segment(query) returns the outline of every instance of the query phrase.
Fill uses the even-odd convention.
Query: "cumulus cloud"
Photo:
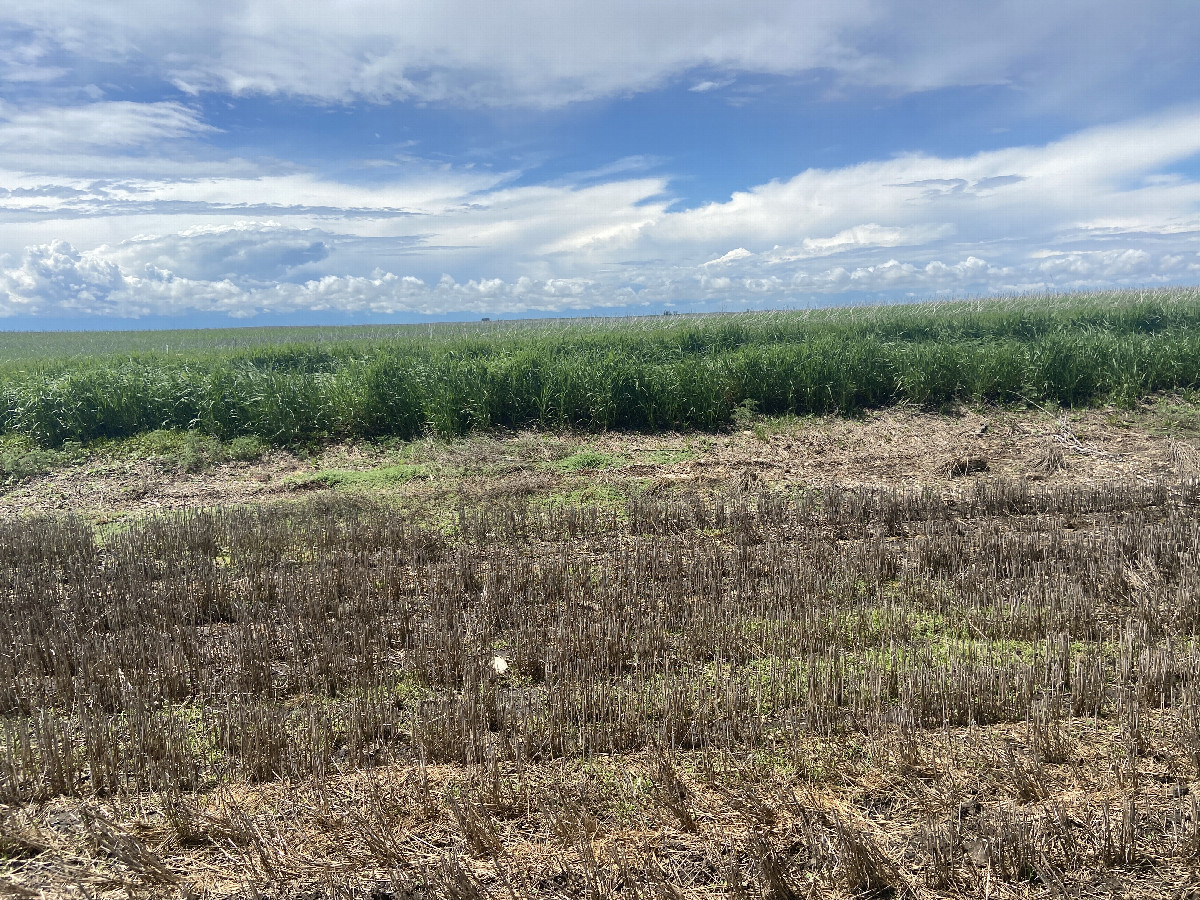
[[[122,318],[199,312],[246,318],[259,314],[304,311],[329,311],[357,313],[439,315],[449,312],[502,314],[590,309],[626,305],[637,300],[628,290],[614,292],[586,279],[474,279],[460,283],[448,275],[431,284],[419,278],[378,271],[368,276],[326,276],[296,283],[236,284],[230,279],[211,281],[182,277],[170,271],[147,266],[139,274],[126,273],[99,252],[80,253],[64,242],[30,248],[19,267],[0,271],[0,316],[69,312]]]
[[[388,316],[517,315],[611,309],[630,310],[667,307],[706,309],[811,304],[832,296],[855,299],[954,296],[970,293],[1029,291],[1169,283],[1172,276],[1194,278],[1200,271],[1200,254],[1154,254],[1138,249],[1052,253],[1005,266],[971,255],[951,260],[903,261],[893,258],[872,265],[762,270],[746,258],[746,268],[714,277],[705,267],[648,269],[630,283],[616,283],[607,278],[486,278],[458,281],[447,274],[433,281],[379,270],[364,276],[327,275],[302,281],[269,283],[185,278],[167,270],[145,267],[137,273],[126,272],[97,252],[82,253],[61,242],[29,249],[19,267],[0,271],[0,316],[75,313],[122,318],[199,312],[248,319],[264,313],[329,312]]]
[[[1111,124],[1146,95],[1194,96],[1194,46],[1200,43],[1200,18],[1178,0],[1085,0],[934,4],[917,0],[680,0],[545,4],[542,0],[365,0],[327,5],[271,0],[212,0],[204,4],[7,0],[0,17],[0,315],[52,315],[65,312],[128,316],[199,311],[241,316],[311,309],[398,314],[490,314],[655,306],[782,305],[832,297],[880,297],[1183,282],[1200,274],[1200,186],[1193,169],[1200,150],[1200,108],[1183,108]],[[844,166],[794,171],[689,209],[673,196],[668,159],[634,155],[537,185],[525,174],[420,160],[414,147],[370,170],[321,170],[285,159],[237,158],[219,148],[240,140],[237,114],[220,133],[201,115],[223,96],[253,94],[330,104],[356,101],[545,108],[669,87],[725,97],[784,84],[813,86],[833,97],[989,84],[1035,113],[1050,109],[1106,124],[1039,146],[1014,146],[956,157],[909,152]],[[504,114],[519,144],[519,123],[544,117]],[[157,100],[104,100],[137,89]]]
[[[109,295],[123,287],[125,281],[119,267],[113,262],[91,254],[79,254],[68,242],[56,241],[51,244],[28,248],[19,267],[0,272],[0,308],[10,314],[73,311],[89,313],[104,313]]]
[[[1039,251],[1030,256],[1041,261],[1036,264],[1036,270],[1055,283],[1065,283],[1072,286],[1109,282],[1139,276],[1153,280],[1161,278],[1152,267],[1151,253],[1143,249],[1121,248],[1108,250],[1074,251]],[[1173,268],[1177,258],[1168,256],[1164,257],[1168,268]]]
[[[1142,177],[1200,153],[1200,110],[1188,109],[1089,130],[1040,147],[1013,147],[953,159],[914,154],[835,169],[809,169],[786,181],[775,181],[732,195],[729,200],[663,215],[652,229],[643,229],[644,240],[661,248],[690,245],[713,254],[737,245],[758,253],[780,244],[782,258],[810,256],[859,248],[919,245],[954,235],[962,243],[1003,240],[1042,241],[1085,232],[1116,214],[1161,223],[1193,222],[1200,211],[1200,183],[1186,179],[1168,184],[1143,182]]]
[[[186,279],[208,281],[239,280],[266,282],[295,279],[297,274],[326,259],[330,252],[328,236],[314,230],[294,230],[269,221],[264,223],[238,222],[231,227],[199,226],[172,235],[136,236],[115,248],[102,247],[96,250],[128,271],[167,272]]]

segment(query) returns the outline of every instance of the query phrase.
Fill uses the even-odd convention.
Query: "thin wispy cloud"
[[[217,130],[201,121],[195,110],[177,102],[153,102],[109,101],[76,106],[43,106],[32,109],[10,109],[7,104],[0,104],[0,147],[5,155],[25,152],[64,153],[145,147]]]

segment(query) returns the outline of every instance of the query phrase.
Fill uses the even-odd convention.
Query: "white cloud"
[[[702,80],[691,86],[688,90],[695,93],[706,93],[726,87],[734,83],[734,79],[724,79],[722,80]]]
[[[706,267],[716,265],[726,264],[754,256],[751,252],[743,247],[739,247],[729,251],[722,256],[701,264]]]
[[[1051,281],[1078,284],[1100,283],[1140,276],[1155,279],[1156,271],[1152,266],[1152,256],[1147,250],[1122,248],[1120,249],[1063,252],[1052,251],[1033,254],[1034,258],[1042,259],[1035,268]],[[1176,258],[1167,256],[1168,267],[1173,267]]]
[[[737,84],[732,94],[763,86],[749,74],[803,76],[836,94],[863,89],[895,93],[955,85],[1005,85],[1025,109],[1103,107],[1099,120],[1182,75],[1200,42],[1200,17],[1179,0],[1082,0],[933,4],[919,0],[677,0],[547,4],[541,0],[339,0],[325,5],[284,0],[214,0],[204,3],[6,0],[0,17],[0,302],[5,313],[218,311],[242,316],[265,310],[354,309],[384,313],[511,312],[648,304],[781,304],[834,295],[867,296],[1151,283],[1195,279],[1200,261],[1200,182],[1187,171],[1200,149],[1200,109],[1183,109],[1084,131],[1043,146],[1016,146],[957,158],[908,153],[851,166],[806,170],[689,210],[674,204],[664,160],[633,155],[550,184],[527,184],[514,173],[440,165],[404,154],[373,168],[370,184],[281,160],[226,158],[197,101],[105,101],[105,92],[170,82],[189,93],[259,93],[332,103],[358,100],[547,107],[675,85],[702,94]]]
[[[956,263],[948,264],[940,260],[934,260],[922,265],[890,259],[880,264],[850,269],[837,267],[814,273],[800,272],[793,278],[793,286],[801,289],[808,288],[824,293],[843,293],[849,291],[872,293],[907,290],[930,294],[946,290],[963,291],[973,286],[986,283],[987,276],[999,273],[984,260],[971,256]]]
[[[844,0],[840,4],[754,0],[735,6],[716,0],[546,4],[537,0],[518,0],[502,4],[472,0],[362,0],[333,7],[276,0],[213,0],[202,7],[131,0],[116,6],[69,0],[48,7],[30,0],[10,0],[0,21],[33,33],[47,47],[93,59],[145,66],[185,90],[298,95],[322,100],[406,98],[463,103],[553,105],[655,87],[679,73],[698,66],[730,66],[772,71],[833,65],[844,55],[837,32],[870,20],[870,0]]]
[[[594,282],[582,279],[476,279],[461,283],[446,275],[431,285],[418,278],[379,271],[366,277],[329,275],[299,283],[244,286],[227,279],[212,281],[190,279],[150,266],[138,275],[125,273],[97,252],[81,253],[63,242],[29,249],[20,267],[0,272],[0,317],[54,312],[126,317],[179,314],[184,311],[215,313],[242,319],[266,312],[324,311],[435,315],[447,312],[499,314],[622,306],[637,301],[630,292],[601,290]]]
[[[832,255],[849,250],[872,247],[887,248],[909,245],[921,245],[952,236],[956,227],[950,223],[933,223],[901,227],[893,226],[882,226],[872,222],[845,229],[829,237],[819,238],[805,238],[799,247],[792,250],[777,250],[770,253],[773,259],[780,262],[812,257]]]
[[[17,110],[0,103],[0,146],[6,156],[16,153],[69,153],[84,150],[142,147],[163,141],[207,133],[216,130],[201,121],[196,111],[177,102],[138,103],[127,101],[102,101],[79,106],[59,106]]]
[[[48,55],[50,48],[33,39],[31,35],[17,31],[8,32],[0,25],[0,82],[6,82],[12,85],[17,85],[55,81],[69,74],[69,70],[61,66],[43,63],[43,59]],[[4,20],[0,14],[0,23]]]
[[[232,227],[198,226],[176,234],[134,237],[115,248],[101,247],[95,253],[116,262],[123,271],[165,273],[191,280],[265,282],[289,280],[327,258],[330,252],[329,236],[314,230],[294,230],[274,223],[237,222]]]
[[[711,254],[739,244],[756,252],[779,245],[796,257],[859,247],[921,244],[953,234],[962,243],[991,240],[1038,241],[1084,230],[1114,215],[1143,216],[1155,223],[1193,221],[1200,210],[1200,185],[1193,181],[1144,186],[1139,177],[1200,153],[1200,110],[1188,109],[1107,127],[1091,129],[1042,147],[1014,147],[953,159],[914,154],[837,169],[809,169],[786,181],[774,181],[734,195],[728,200],[662,216],[651,229],[642,229],[646,241],[658,248],[690,246]]]
[[[1078,105],[1082,97],[1111,104],[1116,93],[1132,95],[1178,74],[1173,66],[1200,43],[1200,21],[1189,4],[1172,0],[1144,0],[1135,6],[1118,0],[995,0],[989,3],[930,3],[919,0],[682,0],[543,3],[537,0],[496,3],[489,0],[361,0],[331,4],[296,3],[291,0],[211,0],[203,5],[136,0],[101,4],[88,0],[7,0],[0,24],[29,49],[9,68],[28,77],[53,77],[53,58],[72,55],[102,65],[132,65],[187,90],[298,95],[328,101],[401,98],[474,104],[545,106],[651,89],[693,70],[709,72],[696,86],[716,85],[735,72],[792,74],[815,70],[831,72],[844,84],[883,85],[889,90],[923,90],[946,85],[1010,84],[1040,102]]]
[[[108,296],[124,286],[124,277],[115,263],[93,255],[82,255],[65,242],[57,241],[51,244],[27,248],[20,267],[0,272],[0,309],[10,314],[74,311],[91,312],[102,311]]]

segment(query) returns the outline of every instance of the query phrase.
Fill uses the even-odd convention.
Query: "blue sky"
[[[209,0],[205,3],[8,0],[0,12],[0,329],[349,322],[767,308],[1200,282],[1200,54],[1200,13],[1193,0],[929,2],[925,0],[576,2],[451,0]]]

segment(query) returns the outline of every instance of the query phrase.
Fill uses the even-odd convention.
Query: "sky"
[[[0,11],[0,329],[120,328],[418,321],[780,308],[1200,283],[1200,22],[1196,0],[685,0],[207,0],[203,3],[168,0],[6,0]]]

